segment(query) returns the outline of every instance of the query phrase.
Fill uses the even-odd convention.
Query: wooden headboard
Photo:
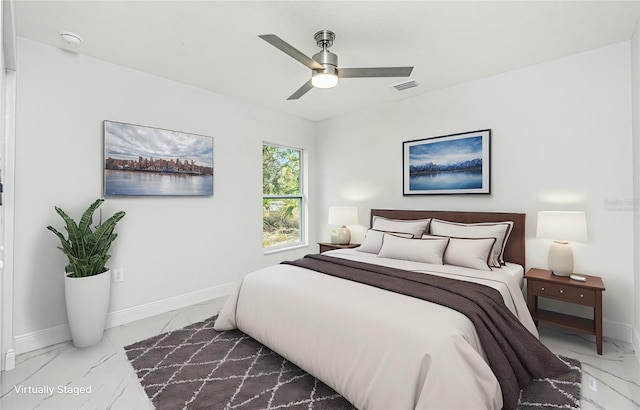
[[[486,212],[442,211],[416,210],[399,210],[371,209],[370,226],[372,226],[372,221],[374,216],[379,216],[388,218],[406,220],[432,218],[440,219],[454,222],[469,223],[512,221],[514,225],[506,246],[504,254],[504,260],[510,262],[517,263],[525,268],[525,236],[526,214],[522,213]]]

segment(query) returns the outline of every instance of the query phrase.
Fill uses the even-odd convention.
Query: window
[[[303,244],[303,223],[302,164],[302,149],[263,144],[263,249],[268,250],[288,247]]]

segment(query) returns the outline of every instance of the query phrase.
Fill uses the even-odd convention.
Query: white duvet
[[[359,409],[502,409],[502,394],[498,382],[488,365],[474,326],[468,318],[454,310],[432,303],[290,265],[276,265],[253,272],[244,278],[237,292],[230,295],[215,324],[217,330],[239,329],[318,378],[342,395]],[[538,335],[521,292],[522,267],[515,265],[489,272],[456,267],[380,258],[375,255],[346,249],[324,253],[327,255],[428,273],[486,284],[500,291],[507,306],[534,335]]]

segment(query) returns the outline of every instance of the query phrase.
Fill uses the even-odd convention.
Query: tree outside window
[[[287,247],[303,243],[302,186],[302,149],[263,144],[263,249],[273,249]]]

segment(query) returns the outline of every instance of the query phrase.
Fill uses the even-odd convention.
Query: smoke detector
[[[79,45],[83,42],[83,38],[79,35],[78,34],[66,31],[64,31],[59,33],[59,34],[63,41],[64,41],[69,44],[75,45]]]

